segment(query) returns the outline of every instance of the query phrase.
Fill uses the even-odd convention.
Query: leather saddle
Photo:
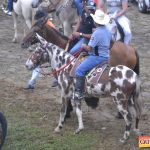
[[[99,83],[99,82],[104,83],[106,83],[108,80],[108,73],[109,71],[108,62],[106,61],[98,65],[89,72],[86,76],[86,82],[89,86],[89,84],[94,86],[95,85]],[[77,59],[75,63],[70,72],[70,75],[71,77],[75,77],[75,72],[77,67],[86,59],[87,55],[85,55],[81,54]]]

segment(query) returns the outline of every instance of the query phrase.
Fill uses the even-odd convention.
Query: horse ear
[[[36,36],[40,43],[41,44],[44,46],[46,46],[48,42],[42,37],[38,34],[36,32]]]

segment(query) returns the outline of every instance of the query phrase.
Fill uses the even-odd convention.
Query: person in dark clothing
[[[78,39],[78,41],[70,51],[71,54],[73,54],[77,53],[80,49],[82,45],[82,44],[86,44],[88,43],[92,33],[93,28],[95,28],[94,22],[91,16],[90,17],[91,12],[93,15],[95,11],[95,7],[96,8],[94,3],[90,1],[90,2],[87,3],[87,5],[84,5],[84,9],[81,16],[79,16],[78,22],[75,28],[75,31],[71,34],[70,39],[71,40]]]

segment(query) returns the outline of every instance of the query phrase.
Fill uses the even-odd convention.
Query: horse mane
[[[34,24],[33,26],[37,26],[41,28],[44,26],[49,18],[46,16],[42,16],[44,17],[39,18]],[[66,40],[70,39],[68,37],[64,35],[58,30],[50,26],[49,27],[54,33],[55,34],[62,38],[62,39]]]
[[[58,30],[52,27],[50,28],[59,36],[65,40],[69,40],[69,38],[63,34]]]

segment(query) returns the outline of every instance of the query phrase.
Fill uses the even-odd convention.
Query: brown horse
[[[21,45],[22,48],[28,48],[29,46],[38,42],[35,35],[37,33],[46,39],[47,41],[52,43],[60,47],[61,48],[65,49],[67,45],[69,42],[69,38],[65,36],[60,32],[54,28],[50,25],[49,24],[49,20],[45,17],[43,17],[36,22],[29,31],[29,33],[25,36]],[[139,57],[137,52],[134,48],[119,41],[115,41],[117,42],[113,42],[110,51],[110,60],[109,64],[110,66],[123,65],[128,67],[132,69],[139,75]]]

